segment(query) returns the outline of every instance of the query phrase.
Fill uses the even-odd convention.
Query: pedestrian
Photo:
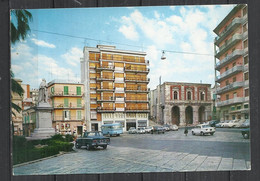
[[[188,129],[185,125],[184,133],[187,137],[188,131]]]

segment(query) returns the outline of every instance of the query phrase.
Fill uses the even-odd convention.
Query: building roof
[[[175,85],[202,85],[211,86],[211,84],[205,83],[195,83],[181,82],[165,82],[162,84]]]
[[[229,21],[232,16],[233,16],[241,9],[245,6],[247,6],[243,4],[239,4],[235,6],[229,13],[217,26],[213,31],[214,32],[218,35],[221,28]]]
[[[54,84],[72,84],[83,85],[83,83],[72,81],[74,80],[65,80],[59,79],[55,79],[53,80],[47,84],[48,87]]]

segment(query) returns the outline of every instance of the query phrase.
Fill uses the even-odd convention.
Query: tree
[[[14,75],[12,71],[11,72],[11,90],[13,94],[17,94],[22,97],[24,92],[24,91],[20,84],[14,79]],[[21,108],[19,106],[12,102],[11,105],[11,107],[19,113],[21,110]],[[12,113],[15,117],[16,116],[13,110],[12,109]]]

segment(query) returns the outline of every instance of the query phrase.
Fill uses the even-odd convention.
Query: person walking
[[[188,129],[185,125],[184,133],[187,137],[188,131]]]

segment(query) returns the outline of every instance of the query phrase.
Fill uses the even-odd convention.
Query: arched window
[[[204,97],[205,93],[204,92],[200,92],[200,96],[201,100],[204,100]]]
[[[188,100],[191,100],[191,92],[189,90],[187,93]]]
[[[178,92],[176,91],[174,91],[174,100],[177,100],[178,98]]]

